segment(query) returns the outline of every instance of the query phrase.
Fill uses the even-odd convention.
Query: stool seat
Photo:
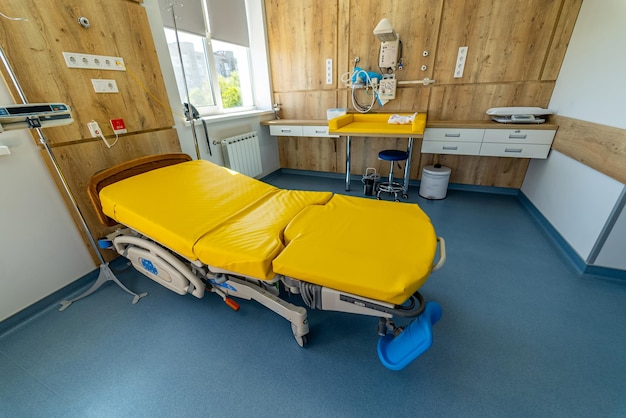
[[[408,159],[408,152],[394,149],[384,150],[379,152],[378,157],[380,160],[391,161],[403,161]]]
[[[393,171],[394,163],[408,160],[409,155],[408,152],[395,149],[388,149],[379,152],[378,156],[379,160],[390,161],[391,163],[388,181],[379,184],[377,190],[377,199],[380,199],[381,192],[393,194],[395,200],[399,202],[398,193],[403,192],[402,197],[406,199],[408,197],[401,184],[394,182],[393,175]]]

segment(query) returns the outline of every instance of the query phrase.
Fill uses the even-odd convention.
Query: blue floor
[[[242,301],[240,312],[231,311],[216,295],[208,294],[202,299],[175,294],[125,267],[123,262],[112,263],[118,277],[131,288],[150,294],[134,306],[130,296],[111,283],[61,313],[54,305],[0,337],[0,417],[417,417],[626,417],[626,283],[579,274],[558,246],[515,196],[450,190],[445,200],[431,201],[420,198],[412,188],[409,200],[420,204],[432,219],[439,235],[446,238],[449,258],[445,266],[433,274],[421,291],[427,300],[437,300],[443,308],[443,318],[435,325],[433,347],[401,372],[384,369],[376,355],[376,318],[309,310],[311,332],[307,349],[296,345],[288,322],[254,302]],[[342,179],[282,174],[267,180],[280,187],[343,192]],[[385,245],[360,244],[373,257],[384,255]],[[362,185],[358,183],[351,194],[361,195]],[[383,220],[372,220],[372,228],[382,227]]]

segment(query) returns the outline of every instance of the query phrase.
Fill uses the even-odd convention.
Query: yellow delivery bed
[[[310,283],[394,304],[402,304],[423,284],[431,271],[438,240],[429,219],[417,205],[353,197],[322,192],[283,190],[206,161],[201,160],[181,163],[136,175],[104,187],[99,194],[103,212],[108,216],[157,242],[181,256],[230,273],[267,281],[279,274]],[[392,219],[391,227],[375,220]]]

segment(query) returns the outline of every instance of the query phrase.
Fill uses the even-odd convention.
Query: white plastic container
[[[442,199],[446,197],[449,179],[451,172],[450,168],[437,164],[435,165],[430,165],[423,168],[422,176],[420,184],[419,193],[420,196],[427,199]]]

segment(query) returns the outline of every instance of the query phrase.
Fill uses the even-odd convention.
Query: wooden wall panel
[[[319,90],[304,92],[305,91],[278,93],[274,94],[275,103],[280,103],[281,107],[280,116],[283,119],[312,119],[325,120],[327,116],[327,109],[337,107],[337,93],[334,89],[325,91]]]
[[[552,38],[551,45],[547,55],[545,64],[541,76],[541,80],[556,80],[558,76],[571,36],[572,32],[582,4],[582,0],[564,0],[556,27],[555,32]]]
[[[544,61],[549,50],[551,37],[558,19],[562,1],[528,0],[524,1],[514,0],[489,1],[477,0],[445,0],[436,65],[435,79],[444,83],[476,83],[531,80],[539,80]],[[468,46],[468,53],[463,78],[453,79],[458,48],[462,46]]]
[[[181,152],[171,110],[162,107],[158,102],[169,103],[145,9],[139,0],[53,0],[47,1],[21,0],[5,0],[2,5],[2,12],[12,16],[29,18],[26,22],[0,19],[0,42],[29,102],[62,102],[71,106],[74,123],[61,127],[42,129],[49,143],[92,234],[97,238],[107,231],[98,223],[87,199],[85,189],[91,175],[101,169],[140,156],[169,152]],[[67,68],[62,51],[120,57],[124,59],[126,71],[79,69]],[[129,133],[120,136],[118,143],[109,149],[101,140],[91,138],[86,123],[96,119],[106,137],[114,139],[109,119],[123,118]],[[86,242],[86,236],[52,165],[46,153],[42,149],[42,155]],[[95,93],[91,79],[111,79],[116,81],[120,93]],[[80,16],[88,17],[91,26],[88,30],[77,23]],[[18,102],[12,83],[6,82]],[[94,250],[87,245],[96,262]],[[3,66],[3,77],[8,80],[6,72]],[[114,254],[105,253],[108,258]]]
[[[336,74],[337,50],[337,28],[338,6],[337,0],[304,0],[300,1],[284,0],[266,0],[265,5],[266,9],[268,41],[271,45],[270,52],[271,73],[275,92],[284,92],[297,90],[336,89],[336,84],[326,84],[326,58],[332,58]]]
[[[305,51],[315,60],[322,60],[319,50],[337,57],[338,76],[351,70],[356,56],[360,58],[359,67],[377,72],[379,44],[372,31],[382,17],[389,18],[402,40],[404,69],[396,73],[398,80],[419,80],[427,77],[437,81],[431,86],[398,87],[396,99],[381,107],[375,104],[373,111],[384,112],[426,111],[430,120],[487,120],[486,109],[493,107],[516,106],[548,106],[554,85],[582,0],[531,1],[507,0],[496,2],[489,0],[400,0],[384,3],[371,0],[324,2],[324,17],[321,21],[325,31],[336,34],[338,40],[331,47],[314,45],[312,39],[299,39],[308,23],[301,20],[309,13],[309,2],[303,2],[303,12],[291,13],[293,6],[286,4],[287,0],[266,0],[267,22],[272,32],[269,39],[270,57],[294,54],[294,62],[303,63],[306,58],[299,55]],[[529,163],[527,159],[426,155],[413,161],[412,178],[418,178],[421,173],[420,167],[438,159],[445,160],[453,169],[452,181],[470,184],[520,187]],[[277,72],[273,69],[273,79],[277,102],[282,103],[283,118],[308,119],[312,118],[325,119],[325,107],[332,107],[332,100],[320,100],[311,91],[327,89],[313,86],[297,72]],[[353,173],[358,173],[372,165],[386,171],[377,161],[377,153],[394,142],[355,139],[353,150]],[[299,146],[297,137],[282,141],[280,161],[294,167],[314,167],[313,159],[333,159],[319,153],[330,152],[330,148],[310,147],[309,153],[293,152],[287,148]],[[458,80],[452,77],[459,46],[469,46],[469,51],[464,76]],[[336,106],[353,110],[350,91],[340,83],[336,87]],[[337,171],[343,172],[345,153],[341,138],[337,143]],[[317,63],[307,71],[317,73]],[[429,52],[427,57],[422,56],[425,49]],[[299,162],[300,157],[310,161]]]
[[[626,185],[626,130],[556,115],[552,116],[552,122],[560,125],[553,144],[554,149]]]
[[[450,182],[463,184],[489,186],[513,188],[520,188],[530,161],[529,159],[497,157],[489,157],[448,155],[422,154],[420,164],[419,175],[420,179],[423,166],[432,165],[438,163],[451,168]]]
[[[107,148],[101,140],[91,140],[76,144],[54,147],[53,152],[65,177],[90,230],[96,239],[110,232],[115,228],[108,228],[100,224],[92,207],[86,192],[88,182],[92,175],[101,170],[132,159],[147,155],[177,152],[181,152],[177,134],[175,130],[173,128],[125,136],[111,149]],[[79,225],[78,219],[67,198],[66,193],[61,194],[68,204],[69,211]],[[54,170],[46,152],[42,150],[42,157],[52,172]],[[61,190],[62,186],[57,176],[52,177]],[[115,256],[109,251],[103,251],[102,254],[108,257]],[[87,238],[82,229],[79,230],[87,244]],[[88,244],[89,251],[95,256],[90,246]]]
[[[382,18],[388,18],[399,35],[402,43],[404,69],[395,73],[399,80],[415,80],[427,77],[432,78],[433,64],[438,41],[439,25],[443,0],[397,0],[392,2],[366,1],[352,1],[350,5],[349,63],[353,62],[354,57],[358,56],[362,60],[357,65],[364,69],[379,72],[378,59],[380,43],[373,34],[373,30]],[[425,72],[420,69],[422,65],[429,67]],[[423,51],[429,51],[429,56],[423,57]]]
[[[113,134],[109,124],[109,119],[124,118],[129,132],[171,127],[174,123],[171,111],[161,107],[151,94],[167,103],[167,96],[149,25],[144,8],[136,2],[124,0],[55,0],[45,1],[5,0],[2,5],[4,14],[28,18],[27,22],[0,19],[0,41],[19,80],[29,102],[64,102],[71,106],[75,124],[46,129],[47,136],[51,144],[58,144],[90,137],[87,124],[91,119],[98,121],[105,136]],[[113,71],[67,68],[62,55],[63,51],[122,57],[128,71]],[[120,93],[95,93],[91,79],[111,79],[116,81]],[[79,16],[87,16],[92,26],[86,30],[76,22]]]
[[[491,107],[518,106],[530,106],[547,107],[554,87],[554,82],[521,82],[517,83],[487,84],[437,85],[431,88],[432,92],[428,112],[428,120],[490,120],[485,111]]]

